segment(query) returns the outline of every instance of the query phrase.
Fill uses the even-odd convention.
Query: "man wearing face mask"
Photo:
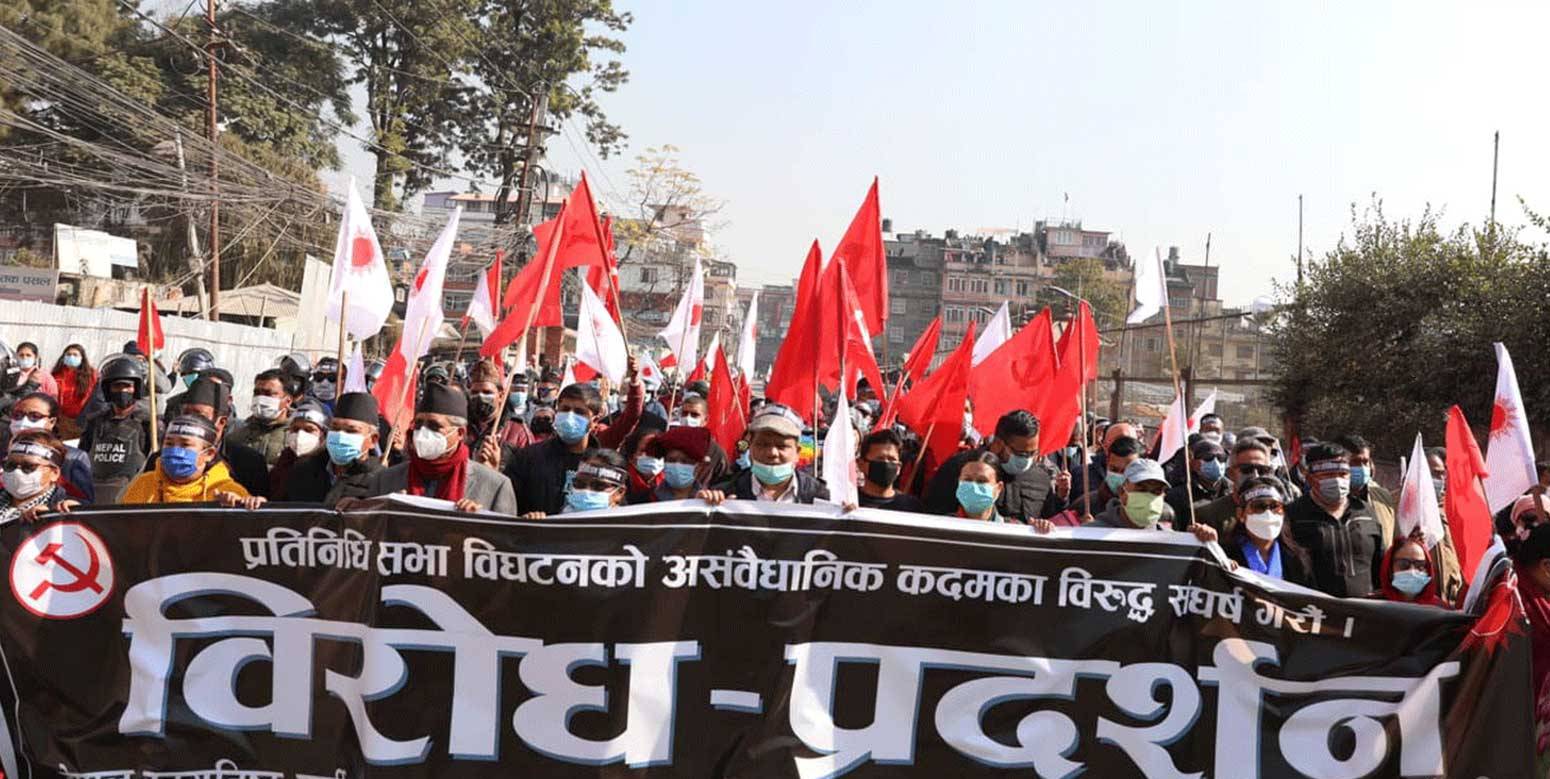
[[[1294,538],[1309,554],[1316,589],[1337,597],[1368,597],[1380,586],[1379,576],[1384,552],[1382,528],[1370,512],[1365,502],[1351,495],[1349,452],[1338,444],[1320,441],[1304,452],[1310,490],[1287,507],[1286,514]]]
[[[333,403],[337,395],[338,388],[339,366],[337,358],[333,357],[324,357],[319,359],[311,377],[311,383],[309,393],[311,397],[321,403],[331,413]]]
[[[270,494],[278,499],[278,492],[289,479],[294,468],[309,457],[321,455],[323,438],[328,430],[330,419],[329,412],[318,402],[310,399],[298,405],[290,414],[290,423],[285,435],[282,453],[269,472]]]
[[[141,473],[152,448],[149,403],[142,399],[147,375],[146,363],[128,354],[109,357],[101,366],[97,391],[106,403],[101,409],[90,414],[85,420],[79,447],[91,460],[91,479],[96,496],[104,504],[116,503],[131,480]]]
[[[519,372],[513,376],[503,415],[504,420],[500,435],[500,442],[503,446],[515,449],[521,449],[538,441],[528,426],[530,387],[529,379],[525,372]]]
[[[386,467],[371,453],[379,438],[377,423],[379,411],[376,399],[368,393],[355,392],[341,395],[336,402],[334,415],[327,423],[328,428],[323,448],[299,459],[282,484],[277,482],[275,500],[317,503],[333,509],[343,498],[363,498],[368,496],[372,478]]]
[[[515,489],[519,514],[541,512],[547,515],[560,513],[564,506],[576,468],[581,463],[584,453],[595,445],[594,426],[603,413],[603,401],[596,388],[580,383],[564,387],[556,401],[553,422],[554,436],[546,441],[507,453],[505,473]]]
[[[680,405],[680,414],[676,422],[677,425],[694,428],[703,427],[708,417],[708,404],[704,397],[693,395],[685,398]]]
[[[1133,423],[1126,421],[1118,421],[1106,425],[1099,439],[1100,445],[1092,450],[1091,455],[1092,462],[1087,465],[1088,471],[1085,488],[1096,491],[1103,485],[1106,475],[1111,472],[1123,474],[1124,465],[1112,470],[1108,465],[1109,451],[1113,442],[1125,438],[1139,441],[1137,429]],[[1068,502],[1073,506],[1085,506],[1090,503],[1092,512],[1102,511],[1108,501],[1095,496],[1091,501],[1082,501],[1083,479],[1080,473],[1074,473],[1072,494]],[[1111,490],[1109,498],[1118,491],[1119,487],[1116,483]]]
[[[613,450],[603,449],[591,449],[585,452],[575,472],[571,489],[567,494],[562,514],[604,510],[621,505],[625,499],[627,477],[622,456]],[[549,515],[541,511],[533,511],[520,515],[525,519],[542,519]]]
[[[468,390],[469,420],[469,445],[479,462],[493,468],[500,469],[501,447],[502,441],[498,427],[500,410],[497,406],[503,381],[500,370],[492,360],[484,359],[474,364],[469,373]]]
[[[252,448],[261,453],[267,465],[273,467],[286,447],[286,437],[289,426],[292,400],[286,390],[284,376],[279,369],[268,369],[256,375],[253,386],[253,396],[248,417],[241,422],[229,436],[230,443]]]
[[[730,499],[796,504],[810,504],[819,499],[829,500],[828,488],[822,481],[796,469],[799,453],[798,443],[802,434],[803,420],[792,410],[780,404],[767,404],[750,420],[747,430],[751,437],[749,470],[739,473],[709,489],[700,491],[697,496],[714,506]]]
[[[986,452],[996,455],[1002,464],[1002,489],[998,504],[998,514],[1004,518],[1022,522],[1053,517],[1065,509],[1072,482],[1070,473],[1062,471],[1052,477],[1040,461],[1039,420],[1026,410],[1016,410],[1003,415],[997,422],[993,437],[983,446],[961,452],[948,459],[937,471],[927,487],[924,502],[927,512],[949,516],[958,510],[956,492],[959,473],[964,463]]]
[[[1175,529],[1174,514],[1163,498],[1169,486],[1160,463],[1149,459],[1136,459],[1125,469],[1118,499],[1085,524],[1091,527],[1170,530]]]
[[[1195,506],[1195,521],[1213,528],[1219,533],[1227,533],[1234,524],[1238,507],[1234,495],[1238,487],[1251,477],[1268,477],[1274,475],[1269,448],[1255,438],[1242,438],[1234,444],[1225,475],[1228,487],[1227,493],[1209,501]],[[1289,488],[1283,482],[1280,487],[1290,495]]]
[[[1203,436],[1189,448],[1191,476],[1189,486],[1190,492],[1186,495],[1186,485],[1181,482],[1171,487],[1166,496],[1167,503],[1176,516],[1189,518],[1191,505],[1202,506],[1231,492],[1231,484],[1226,477],[1228,455],[1221,446]]]
[[[485,510],[500,514],[515,515],[517,507],[511,483],[499,472],[473,460],[467,444],[468,402],[463,392],[455,387],[437,383],[426,386],[417,404],[405,462],[377,472],[369,478],[366,493],[371,496],[405,493],[451,501],[458,511],[473,512]]]
[[[924,506],[918,498],[895,489],[903,467],[902,451],[904,442],[894,431],[885,429],[870,433],[862,441],[859,447],[857,462],[858,470],[864,479],[858,491],[858,503],[859,507],[918,513],[924,513]]]
[[[1224,425],[1222,419],[1217,414],[1211,413],[1202,416],[1199,425],[1199,432],[1202,438],[1219,445],[1225,446],[1224,435]]]

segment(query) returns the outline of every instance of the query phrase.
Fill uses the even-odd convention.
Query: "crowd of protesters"
[[[270,501],[345,507],[351,502],[396,493],[443,499],[461,511],[484,511],[526,518],[669,500],[750,501],[803,504],[829,500],[830,489],[802,459],[803,444],[823,434],[792,409],[755,400],[736,451],[724,451],[705,426],[707,385],[668,387],[641,378],[632,359],[622,387],[600,382],[562,384],[554,371],[526,367],[512,376],[494,361],[424,364],[410,424],[400,431],[388,426],[370,392],[346,392],[337,360],[288,355],[251,379],[251,403],[242,415],[232,401],[235,378],[204,349],[187,350],[171,368],[150,364],[132,343],[94,365],[80,344],[68,345],[48,372],[34,343],[3,351],[9,380],[0,520],[28,519],[85,505],[207,502],[255,509]],[[1373,447],[1354,432],[1329,441],[1300,441],[1295,462],[1277,437],[1257,426],[1232,432],[1218,415],[1206,415],[1179,454],[1163,464],[1149,457],[1157,445],[1135,421],[1091,418],[1056,452],[1044,456],[1039,419],[1026,410],[1007,412],[984,441],[966,431],[960,452],[938,464],[919,462],[919,438],[903,426],[873,429],[878,400],[863,383],[853,414],[862,436],[854,456],[859,481],[855,508],[931,514],[1031,526],[1039,533],[1076,526],[1186,532],[1220,547],[1240,567],[1339,597],[1379,598],[1453,609],[1461,602],[1465,581],[1450,537],[1432,546],[1396,528],[1396,496],[1375,480]],[[1550,534],[1534,532],[1550,511],[1550,499],[1530,493],[1496,518],[1497,529],[1525,571],[1527,595],[1550,593]],[[1445,484],[1444,460],[1439,452],[1428,458],[1438,484]],[[153,410],[148,383],[155,381],[160,396]],[[365,371],[368,385],[381,371],[376,364]]]

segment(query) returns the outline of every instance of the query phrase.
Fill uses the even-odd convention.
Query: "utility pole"
[[[1490,224],[1494,230],[1496,204],[1499,150],[1499,137],[1500,135],[1499,130],[1493,133],[1493,161],[1490,206]]]
[[[1298,230],[1297,267],[1297,280],[1299,287],[1303,284],[1303,195],[1299,194],[1298,199]]]
[[[211,145],[210,171],[212,196],[210,208],[209,242],[210,260],[209,309],[208,318],[212,321],[219,321],[220,269],[220,248],[219,215],[220,200],[218,123],[217,116],[217,81],[219,76],[216,56],[219,45],[217,36],[216,5],[217,0],[206,0],[206,19],[209,30],[207,46],[208,74],[208,139]]]
[[[547,109],[548,91],[547,85],[541,82],[534,87],[534,93],[531,105],[526,145],[523,154],[523,163],[518,182],[518,197],[515,222],[519,225],[527,224],[531,201],[530,174],[535,162],[539,147],[539,128]]]

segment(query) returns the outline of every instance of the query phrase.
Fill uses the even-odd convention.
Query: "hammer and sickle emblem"
[[[97,580],[102,565],[96,551],[91,544],[83,544],[89,556],[89,563],[85,572],[58,553],[63,547],[62,543],[50,542],[35,559],[37,563],[43,565],[52,564],[72,575],[75,580],[64,583],[58,583],[46,578],[33,589],[29,596],[33,600],[39,600],[50,588],[63,593],[79,592],[88,589],[95,593],[100,593],[104,590]]]

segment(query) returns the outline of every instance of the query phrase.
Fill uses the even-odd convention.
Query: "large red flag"
[[[854,398],[858,376],[865,376],[874,389],[881,389],[881,375],[870,342],[870,334],[864,323],[864,315],[845,262],[835,258],[825,270],[819,296],[819,338],[817,346],[819,375],[824,387],[837,390],[842,384],[847,398]],[[841,376],[842,353],[845,376]]]
[[[723,350],[718,345],[711,357],[714,364],[711,374],[710,389],[707,399],[707,416],[706,425],[715,440],[724,452],[736,452],[736,443],[744,431],[745,424],[738,410],[738,390],[733,382]]]
[[[885,400],[885,405],[873,430],[879,430],[893,426],[897,414],[897,404],[905,389],[906,384],[912,385],[921,379],[934,357],[940,337],[941,327],[941,316],[937,315],[918,338],[906,356],[896,388]]]
[[[562,326],[561,290],[563,270],[559,255],[563,247],[569,204],[567,200],[561,206],[560,213],[553,219],[534,226],[533,230],[539,251],[516,273],[508,284],[502,302],[506,314],[486,337],[479,350],[482,357],[495,357],[508,345],[526,334],[527,327]],[[548,284],[544,285],[545,267],[549,267]],[[543,302],[538,301],[541,290],[543,294]]]
[[[1486,465],[1460,406],[1450,407],[1446,435],[1446,457],[1447,479],[1444,501],[1446,518],[1466,583],[1472,577],[1491,540],[1493,522],[1480,481],[1487,475]]]
[[[866,316],[866,332],[871,333],[882,333],[882,326],[888,317],[888,253],[882,244],[882,211],[877,203],[877,178],[873,176],[873,186],[866,191],[866,197],[839,245],[835,247],[831,259],[844,260]]]
[[[882,237],[878,185],[878,181],[875,177],[863,203],[831,256],[831,260],[844,260],[865,316],[864,321],[868,332],[874,334],[881,333],[888,313],[889,304],[886,253]]]
[[[1039,408],[1034,412],[1041,422],[1041,454],[1049,454],[1065,446],[1080,416],[1080,400],[1087,383],[1097,377],[1099,353],[1099,338],[1090,308],[1083,301],[1073,322],[1063,332],[1056,348],[1059,361],[1050,392],[1046,393]]]
[[[991,436],[998,421],[1005,413],[1020,409],[1035,413],[1051,391],[1057,362],[1054,346],[1051,311],[1046,307],[1041,313],[971,370],[969,394],[974,403],[974,427],[984,436]]]
[[[151,294],[151,287],[142,287],[142,297],[136,342],[141,352],[147,356],[147,361],[158,350],[165,346],[165,340],[158,312]]]
[[[822,254],[818,241],[814,240],[809,251],[797,286],[795,306],[786,336],[778,352],[765,388],[765,399],[785,405],[809,421],[813,420],[813,397],[815,393],[815,368],[817,357],[820,276],[822,271]]]
[[[898,418],[925,439],[925,448],[929,450],[938,465],[956,453],[961,437],[965,403],[969,393],[969,379],[974,339],[974,322],[971,320],[962,341],[945,362],[902,398],[899,404]]]

